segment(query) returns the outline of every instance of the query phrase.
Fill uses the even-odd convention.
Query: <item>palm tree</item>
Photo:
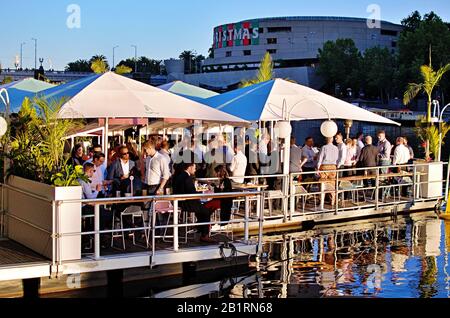
[[[434,89],[438,86],[444,74],[450,70],[450,63],[440,68],[439,70],[435,71],[432,66],[431,59],[431,48],[430,51],[430,64],[421,66],[420,70],[423,82],[418,84],[416,83],[409,83],[407,89],[404,94],[404,104],[407,105],[421,92],[425,93],[427,96],[427,114],[426,119],[427,129],[429,130],[431,126],[431,112],[432,98]],[[430,159],[430,143],[427,137],[426,144],[426,159]]]
[[[186,50],[182,52],[179,57],[180,59],[184,60],[185,68],[186,71],[192,72],[192,68],[193,60],[194,60],[196,56],[196,51]]]
[[[91,63],[91,68],[93,72],[97,74],[101,74],[105,73],[109,71],[109,68],[108,63],[101,59],[93,59]]]
[[[120,75],[125,74],[131,73],[133,69],[130,67],[124,65],[120,65],[116,67],[115,72],[115,73]]]
[[[261,61],[256,77],[253,79],[247,80],[243,80],[241,83],[240,87],[246,87],[273,79],[273,75],[274,64],[271,57],[270,53],[267,52]]]

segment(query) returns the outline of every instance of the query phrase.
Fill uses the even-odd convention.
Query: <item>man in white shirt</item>
[[[342,133],[338,132],[336,136],[335,135],[335,139],[339,152],[337,164],[337,168],[340,169],[344,168],[345,160],[346,162],[347,152],[347,147],[344,142]]]
[[[314,146],[314,139],[311,137],[307,137],[305,140],[305,145],[302,149],[302,159],[301,168],[303,172],[315,172],[317,167],[316,166],[319,152],[318,151]],[[306,174],[302,177],[307,178],[311,178],[315,176],[312,174]]]
[[[295,173],[302,172],[302,167],[301,169],[302,161],[302,148],[296,145],[296,139],[293,135],[291,138],[290,163],[290,173]]]
[[[111,181],[106,181],[105,178],[105,170],[103,170],[104,165],[105,161],[105,156],[104,154],[100,152],[101,153],[95,152],[92,159],[92,165],[93,163],[95,169],[93,175],[91,179],[91,187],[93,190],[97,189],[98,184],[99,185],[104,189],[104,187],[112,183]]]
[[[404,138],[400,137],[395,141],[397,145],[394,152],[393,163],[393,165],[403,165],[408,163],[410,159],[410,154],[409,150],[405,145],[405,143]]]
[[[165,187],[171,175],[170,170],[169,163],[164,156],[156,151],[154,143],[150,141],[148,141],[144,144],[143,148],[147,155],[145,166],[145,177],[144,181],[148,186],[148,195],[163,195]]]
[[[245,175],[248,160],[247,159],[247,158],[242,151],[243,149],[242,145],[237,145],[236,148],[236,155],[234,155],[230,168],[233,177],[244,177]],[[240,179],[233,179],[233,182],[241,184],[244,183],[244,178]]]

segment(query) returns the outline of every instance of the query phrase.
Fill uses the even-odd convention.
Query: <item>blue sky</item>
[[[112,62],[112,46],[119,45],[116,51],[116,62],[135,55],[131,44],[138,44],[138,54],[159,59],[177,57],[181,51],[191,49],[205,55],[212,43],[213,29],[217,25],[255,18],[278,16],[295,16],[299,15],[369,17],[367,7],[371,4],[377,4],[381,9],[381,19],[397,23],[416,9],[423,13],[433,10],[446,21],[450,21],[450,3],[446,0],[397,0],[343,1],[321,0],[316,1],[304,0],[223,0],[219,1],[203,0],[175,0],[165,1],[143,0],[13,0],[0,0],[1,25],[0,38],[0,61],[3,67],[13,67],[15,56],[20,54],[20,42],[25,42],[23,57],[24,68],[34,66],[34,46],[33,37],[38,38],[38,56],[45,59],[44,66],[48,68],[50,59],[55,69],[63,69],[68,62],[81,58],[89,58],[95,54],[104,54]],[[76,4],[80,7],[81,28],[68,28],[66,23],[69,16],[67,9],[70,4]]]

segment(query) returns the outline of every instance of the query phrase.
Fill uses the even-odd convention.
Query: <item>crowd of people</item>
[[[249,181],[249,177],[281,173],[281,152],[283,144],[272,142],[270,134],[262,134],[258,142],[248,137],[243,144],[227,142],[224,136],[212,136],[204,144],[192,137],[183,139],[176,145],[160,137],[152,138],[143,144],[140,153],[135,144],[119,145],[108,151],[107,157],[99,144],[91,147],[88,155],[84,154],[83,144],[76,144],[72,151],[70,161],[74,165],[82,165],[89,182],[80,180],[83,190],[83,198],[87,199],[141,195],[188,194],[199,193],[195,186],[195,178],[217,178],[218,182],[210,186],[216,192],[231,192],[234,186]],[[291,138],[290,165],[290,173],[307,173],[299,178],[328,179],[336,179],[336,171],[343,169],[340,178],[357,174],[353,168],[366,168],[395,165],[403,165],[411,162],[415,156],[413,150],[408,144],[406,136],[397,138],[395,147],[387,140],[385,131],[378,131],[378,143],[374,146],[372,137],[359,134],[354,138],[345,139],[339,131],[334,138],[326,138],[325,143],[320,149],[316,147],[313,137],[308,137],[302,147],[298,146],[294,137]],[[181,206],[185,211],[194,212],[199,222],[209,222],[211,214],[217,209],[221,209],[221,220],[226,221],[230,219],[232,201],[223,199],[203,203],[199,200],[184,201]],[[276,177],[259,178],[259,180],[266,183],[269,191],[275,189]],[[202,241],[209,241],[209,228],[202,225],[199,229]],[[376,173],[369,170],[364,173],[370,174]],[[382,173],[387,173],[387,169],[382,168]],[[101,222],[106,227],[108,222]]]
[[[349,138],[344,141],[343,134],[339,131],[335,137],[325,138],[326,143],[320,150],[314,147],[314,141],[312,137],[306,138],[303,149],[295,144],[295,138],[291,139],[290,173],[296,173],[301,172],[308,173],[302,177],[319,178],[322,180],[335,179],[338,172],[340,177],[350,177],[357,174],[356,168],[369,168],[410,164],[414,159],[414,152],[406,137],[398,137],[394,146],[388,141],[385,130],[381,130],[377,132],[378,144],[374,146],[372,136],[365,136],[361,132],[354,138]],[[366,174],[372,175],[376,174],[376,169],[366,169],[358,174]],[[389,173],[387,168],[380,169],[381,174]],[[332,199],[330,204],[335,205],[335,195],[331,194]],[[366,187],[371,184],[371,179],[365,180]],[[392,170],[398,172],[405,169],[400,167]]]

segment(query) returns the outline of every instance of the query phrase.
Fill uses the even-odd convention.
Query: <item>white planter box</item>
[[[7,218],[7,229],[8,237],[13,240],[50,259],[52,258],[52,240],[51,236],[52,230],[52,203],[44,201],[7,189],[5,192],[5,208],[8,214],[12,216]],[[8,185],[44,198],[51,200],[77,200],[82,198],[82,187],[55,187],[18,177],[12,177],[7,181]],[[60,233],[77,233],[81,232],[81,203],[62,203],[59,208],[59,219],[57,219]],[[62,261],[77,260],[81,259],[81,236],[64,237],[59,240],[59,245],[56,251]],[[38,228],[31,226],[30,224],[37,226]]]
[[[432,162],[425,165],[418,166],[417,171],[421,173],[420,180],[421,183],[420,188],[420,196],[423,198],[435,198],[439,197],[443,195],[443,162]]]

